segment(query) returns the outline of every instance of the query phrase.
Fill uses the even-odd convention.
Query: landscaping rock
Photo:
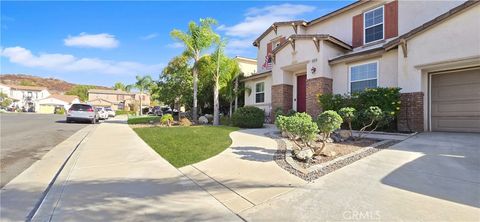
[[[287,132],[282,132],[281,134],[283,138],[289,138],[289,136]]]
[[[350,131],[348,130],[339,130],[337,134],[343,139],[345,140],[351,137],[352,136]]]
[[[334,142],[343,142],[344,140],[338,133],[334,133],[331,135],[331,139],[332,138]]]
[[[205,114],[206,119],[207,117],[208,123],[214,122],[213,121],[213,115],[211,114]]]
[[[294,154],[297,159],[307,161],[305,160],[309,160],[313,157],[314,153],[311,149],[305,149],[301,150],[294,150]]]
[[[201,124],[208,124],[209,121],[208,121],[207,117],[203,116],[200,116],[198,120],[198,123]]]

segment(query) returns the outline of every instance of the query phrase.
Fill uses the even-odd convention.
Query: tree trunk
[[[219,90],[218,75],[215,80],[214,91],[214,102],[213,125],[219,125]]]
[[[232,115],[232,104],[233,106],[232,101],[230,101],[229,108],[229,115],[230,119]]]
[[[193,101],[192,114],[192,118],[194,123],[197,123],[198,119],[197,108],[197,100],[198,82],[198,72],[197,68],[198,58],[196,57],[194,61],[193,72]]]
[[[140,101],[140,113],[139,111],[141,117],[143,114],[142,103],[142,99],[143,89],[141,89],[140,93],[141,91],[141,93],[139,97]]]
[[[235,80],[235,85],[234,89],[235,97],[235,110],[237,110],[238,106],[238,77],[236,77]]]

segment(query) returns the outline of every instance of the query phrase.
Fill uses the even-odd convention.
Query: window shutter
[[[385,5],[385,39],[396,37],[398,34],[398,1],[394,1]]]
[[[267,44],[267,55],[273,54],[272,53],[272,43],[271,42]]]
[[[354,16],[352,19],[352,46],[355,48],[363,45],[363,14],[361,14]]]

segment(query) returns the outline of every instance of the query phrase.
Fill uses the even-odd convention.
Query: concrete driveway
[[[282,221],[326,221],[364,220],[397,221],[480,221],[480,134],[452,133],[422,133],[400,143],[389,149],[384,150],[316,180],[315,182],[273,199],[270,201],[241,212],[240,215],[248,221],[277,220]]]

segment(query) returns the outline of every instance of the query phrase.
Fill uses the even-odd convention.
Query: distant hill
[[[45,87],[52,93],[63,93],[68,91],[75,86],[80,84],[70,83],[59,79],[51,78],[44,78],[36,76],[29,75],[23,74],[0,74],[0,82],[4,84],[11,85],[39,86]],[[109,87],[99,86],[95,86],[96,88],[101,89],[110,89]]]

